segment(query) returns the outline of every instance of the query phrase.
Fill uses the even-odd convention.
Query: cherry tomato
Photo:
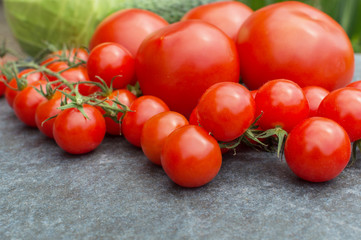
[[[285,145],[285,158],[290,169],[299,177],[305,180],[313,182],[321,182],[328,181],[336,177],[341,173],[348,163],[351,155],[351,146],[349,138],[344,129],[338,124],[332,120],[320,117],[313,117],[305,120],[295,127],[288,135]]]
[[[167,111],[155,115],[145,122],[142,130],[141,137],[141,147],[144,153],[150,161],[158,165],[161,165],[161,153],[165,140],[170,133],[179,128],[183,126],[188,125],[188,120],[182,115],[176,112],[171,111]]]
[[[147,95],[153,95],[159,97],[169,106],[171,110],[176,111],[188,117],[203,93],[207,88],[218,82],[239,82],[239,64],[237,52],[234,42],[231,39],[215,26],[199,20],[190,20],[176,23],[167,26],[150,35],[142,44],[139,49],[136,59],[136,73],[142,92]]]
[[[6,87],[5,82],[7,82],[7,80],[6,76],[2,75],[0,70],[0,97],[2,97],[5,93]]]
[[[136,146],[141,148],[141,135],[142,129],[146,121],[155,115],[162,112],[169,111],[168,106],[160,99],[154,96],[147,95],[149,96],[142,96],[133,101],[130,107],[130,111],[126,113],[122,121],[121,128],[123,134],[127,141]]]
[[[39,81],[33,83],[17,94],[14,100],[13,105],[14,112],[15,114],[22,122],[31,127],[36,127],[36,123],[35,118],[36,109],[41,102],[46,101],[46,98],[35,90],[35,88],[37,89],[41,89],[39,88],[45,89],[47,82],[45,81]]]
[[[217,141],[202,128],[198,126],[188,125],[177,129],[170,134],[166,139],[161,154],[161,165],[170,179],[177,184],[184,187],[198,187],[206,184],[212,180],[218,173],[221,167],[222,161],[222,154]]]
[[[135,77],[135,62],[134,58],[128,50],[124,47],[118,44],[114,43],[102,43],[93,48],[89,56],[87,64],[87,69],[89,76],[90,80],[97,82],[101,82],[96,76],[100,77],[110,88],[111,82],[113,88],[116,89],[125,88],[128,84],[132,83],[132,81]],[[114,79],[112,83],[113,77]]]
[[[147,35],[169,24],[163,18],[156,14],[152,12],[146,10],[138,9],[126,9],[115,12],[103,20],[97,27],[90,41],[89,48],[92,50],[96,46],[101,43],[108,42],[114,42],[122,45],[126,48],[135,56],[140,45]]]
[[[238,34],[239,29],[243,23],[254,11],[246,5],[240,2],[232,1],[225,1],[223,2],[215,2],[201,5],[192,9],[183,16],[181,20],[184,21],[184,20],[197,19],[205,21],[218,27],[226,33],[229,37],[235,41]]]
[[[26,81],[20,90],[20,91],[24,89],[27,85],[38,81],[42,79],[43,79],[43,74],[39,72],[34,72],[33,73],[34,69],[25,69],[19,73],[17,77],[20,79],[21,77],[25,77]],[[5,91],[5,97],[10,107],[13,107],[13,102],[16,96],[19,92],[19,91],[14,90],[11,88],[17,89],[18,87],[17,82],[15,78],[14,78],[8,83],[10,87],[7,87]]]
[[[59,50],[52,53],[47,56],[45,60],[41,62],[41,65],[44,65],[52,63],[60,59],[60,56],[64,55],[68,58],[70,62],[74,62],[77,63],[81,60],[86,62],[88,59],[89,54],[88,53],[85,49],[81,48],[74,48],[69,51],[70,50],[66,50],[64,54],[64,50]]]
[[[361,90],[351,87],[347,87],[332,91],[326,96],[321,103],[318,109],[318,115],[322,117],[330,118],[338,123],[345,129],[348,134],[350,138],[351,142],[353,142],[361,138]]]
[[[62,93],[57,91],[52,97],[52,98],[42,102],[37,106],[35,114],[35,119],[36,125],[41,132],[47,136],[51,138],[53,138],[53,127],[55,119],[55,118],[48,120],[51,117],[53,117],[60,113],[62,111],[58,108],[61,106],[62,94]],[[43,121],[47,120],[46,122]]]
[[[321,87],[315,86],[309,86],[302,88],[302,89],[308,101],[310,111],[309,112],[309,117],[312,117],[317,115],[318,108],[321,102],[329,93],[329,91]]]
[[[85,117],[79,110],[75,108],[71,108],[63,110],[56,118],[54,122],[53,131],[54,138],[59,147],[61,147],[65,151],[72,154],[83,154],[92,151],[98,147],[101,143],[105,135],[106,129],[105,122],[103,117],[99,110],[92,106],[88,105],[84,105],[83,107],[86,114],[88,118]]]
[[[219,141],[231,141],[241,136],[250,126],[254,120],[255,116],[255,102],[249,91],[245,87],[238,83],[228,82],[224,82],[222,83],[217,83],[210,87],[206,91],[202,96],[197,106],[200,124],[203,128],[212,133],[215,139]]]
[[[283,79],[276,79],[278,80],[273,80],[266,83],[258,90],[255,100],[256,106],[256,116],[262,115],[259,120],[258,123],[261,129],[265,130],[277,127],[280,127],[287,132],[290,132],[295,125],[308,117],[309,111],[308,102],[301,88],[295,83],[289,80]]]
[[[354,54],[351,43],[347,35],[341,26],[334,20],[324,13],[304,3],[293,1],[288,1],[270,5],[255,11],[244,23],[240,29],[237,40],[237,47],[239,52],[241,77],[246,86],[251,89],[257,89],[266,82],[273,79],[285,78],[294,81],[302,87],[314,85],[322,87],[330,91],[345,86],[352,80],[354,69]]]
[[[357,88],[361,90],[361,80],[359,80],[357,81],[351,82],[351,83],[346,86],[348,87],[352,87]]]
[[[56,73],[61,72],[60,75],[64,78],[70,83],[76,83],[81,82],[90,81],[87,71],[86,67],[80,66],[69,68],[69,66],[67,63],[59,61],[60,62],[55,62],[48,65],[47,68],[52,71]],[[93,86],[90,84],[84,83],[80,83],[78,87],[79,87],[79,92],[83,95],[87,95],[91,92],[90,89]],[[59,83],[53,85],[55,86],[59,86],[59,89],[64,89],[68,88],[65,84]],[[47,74],[47,78],[51,81],[57,81],[58,79],[54,76]]]
[[[193,125],[197,125],[198,127],[199,123],[199,118],[198,109],[199,108],[195,107],[192,112],[189,118],[189,124]]]
[[[125,105],[129,107],[136,98],[134,94],[129,91],[125,89],[120,89],[113,91],[108,97],[107,95],[108,100],[105,101],[111,105],[113,105],[113,104],[112,100],[116,100]],[[113,120],[111,117],[104,117],[106,124],[106,132],[111,135],[120,135],[121,133],[121,125]],[[123,114],[124,113],[118,113],[117,118],[119,121]],[[104,114],[105,112],[104,110],[100,108],[101,113]],[[122,109],[122,107],[118,105],[119,108]]]

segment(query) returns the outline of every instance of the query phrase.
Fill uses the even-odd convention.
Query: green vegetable
[[[93,32],[102,19],[114,12],[121,9],[128,8],[140,8],[152,11],[162,16],[170,23],[174,22],[181,18],[185,12],[194,7],[206,3],[220,1],[218,0],[4,0],[4,8],[7,21],[15,37],[24,51],[28,54],[34,56],[43,48],[47,42],[61,48],[64,43],[74,46],[87,46]]]

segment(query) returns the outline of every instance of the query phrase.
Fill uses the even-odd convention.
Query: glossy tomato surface
[[[172,181],[181,186],[186,187],[199,187],[208,183],[217,175],[221,167],[222,161],[222,156],[220,148],[216,140],[211,136],[201,127],[192,125],[188,125],[177,129],[168,136],[164,144],[161,155],[161,164],[166,173]]]
[[[254,11],[246,5],[240,2],[232,1],[223,1],[221,2],[214,2],[207,4],[201,5],[192,9],[183,16],[181,20],[183,21],[186,20],[197,19],[205,21],[216,26],[226,33],[227,35],[235,41],[237,37],[239,29],[243,23]]]
[[[352,87],[357,88],[361,90],[361,80],[359,80],[357,81],[351,82],[351,83],[346,86],[348,87]]]
[[[105,122],[103,117],[99,110],[92,106],[88,105],[84,105],[84,111],[88,118],[85,117],[78,109],[74,108],[65,109],[59,114],[55,120],[53,128],[53,132],[54,138],[59,147],[61,147],[65,151],[72,154],[83,154],[92,151],[98,147],[102,141],[105,135],[106,129]]]
[[[348,134],[350,138],[351,142],[361,139],[361,90],[351,87],[346,87],[333,91],[326,96],[320,104],[318,111],[318,116],[329,118],[335,121],[341,125],[345,129]]]
[[[277,127],[280,127],[289,133],[294,126],[308,117],[309,113],[309,107],[308,102],[301,88],[295,83],[289,80],[283,79],[276,79],[278,80],[273,80],[266,83],[258,90],[255,98],[256,108],[256,116],[262,115],[259,120],[258,123],[261,129],[265,130]]]
[[[336,177],[341,173],[348,163],[351,155],[351,146],[349,138],[345,130],[338,124],[332,120],[320,117],[313,117],[307,119],[295,127],[290,133],[287,138],[284,151],[286,161],[291,170],[299,177],[305,180],[313,182],[321,182],[328,181]]]
[[[97,27],[90,41],[89,47],[91,51],[96,45],[101,43],[108,42],[114,42],[122,45],[126,48],[135,56],[140,45],[145,38],[151,33],[169,24],[168,22],[158,15],[152,12],[146,10],[138,9],[124,9],[126,10],[121,10],[112,14],[103,20]]]
[[[165,140],[169,134],[173,132],[174,130],[186,125],[188,125],[188,120],[182,115],[176,112],[171,111],[167,111],[155,115],[145,122],[142,130],[141,137],[141,147],[144,153],[150,161],[158,165],[161,165],[161,153]]]
[[[89,58],[87,62],[87,70],[90,80],[97,82],[102,82],[96,77],[99,77],[106,82],[106,83],[109,88],[111,84],[114,89],[118,89],[127,87],[127,85],[132,83],[133,79],[135,79],[135,61],[133,55],[124,47],[116,43],[103,43],[96,46],[90,53]]]
[[[310,111],[309,112],[309,117],[312,117],[317,115],[318,108],[323,99],[329,94],[329,91],[321,87],[315,86],[309,86],[302,88],[302,89],[308,101]]]
[[[141,148],[141,135],[143,127],[146,121],[155,115],[162,112],[169,111],[168,106],[160,99],[154,96],[146,95],[148,96],[142,96],[134,100],[130,107],[130,111],[126,113],[122,121],[121,126],[121,130],[123,134],[127,141],[136,146]]]
[[[241,78],[249,89],[257,89],[266,82],[273,79],[285,78],[294,81],[302,87],[316,85],[324,88],[330,91],[345,86],[352,80],[354,69],[354,53],[349,38],[341,26],[329,16],[322,12],[304,3],[293,1],[287,1],[267,6],[256,11],[245,21],[240,30],[236,41],[240,58]]]
[[[200,125],[209,132],[219,141],[231,141],[241,136],[250,126],[254,122],[256,108],[254,99],[248,89],[238,83],[228,82],[223,82],[215,84],[206,90],[206,91],[202,96],[197,106]]]
[[[190,20],[172,24],[161,29],[150,35],[142,44],[139,49],[136,59],[136,74],[141,88],[144,94],[157,96],[167,103],[171,110],[179,112],[188,118],[204,91],[209,87],[218,82],[239,82],[239,64],[237,52],[234,42],[224,33],[216,27],[212,25],[199,20]]]

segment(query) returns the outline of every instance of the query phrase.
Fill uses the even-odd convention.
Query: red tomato
[[[61,111],[62,110],[58,109],[61,105],[62,96],[61,92],[56,91],[52,98],[42,102],[37,106],[35,114],[35,119],[36,125],[41,132],[47,136],[51,138],[53,138],[53,127],[55,119],[55,118],[50,119],[45,122],[44,121],[49,118],[55,116],[61,112]]]
[[[161,154],[161,165],[170,179],[177,184],[184,187],[198,187],[206,184],[212,180],[218,173],[221,167],[222,161],[222,154],[217,141],[202,128],[198,126],[188,125],[177,129],[170,134],[166,139]]]
[[[314,85],[322,87],[330,91],[331,90],[345,86],[352,80],[354,69],[354,53],[349,38],[341,26],[329,16],[322,12],[306,4],[294,1],[287,1],[270,5],[255,11],[244,23],[240,29],[237,40],[237,46],[239,51],[241,75],[242,79],[248,88],[253,89],[257,89],[269,80],[283,78],[290,79],[298,84],[302,87]]]
[[[119,89],[114,91],[107,97],[109,100],[105,101],[111,105],[113,105],[113,104],[112,100],[116,100],[125,105],[129,107],[136,98],[134,94],[129,91],[125,89]],[[112,118],[108,117],[104,117],[106,124],[106,131],[108,134],[115,135],[120,135],[121,133],[121,125],[113,120]],[[123,114],[123,113],[118,113],[117,118],[119,121]],[[104,110],[100,108],[100,112],[101,111],[103,115],[105,112]],[[122,109],[121,106],[117,106],[121,109]]]
[[[85,61],[85,63],[88,59],[88,53],[85,49],[81,48],[74,48],[69,51],[70,50],[66,50],[65,52],[62,50],[57,51],[50,54],[49,54],[43,62],[41,62],[41,65],[49,64],[54,61],[59,60],[59,56],[61,56],[64,54],[68,59],[69,57],[69,61],[74,62],[80,62],[79,60]]]
[[[348,87],[352,87],[357,88],[361,90],[361,80],[357,80],[359,81],[351,82],[351,83],[346,86]]]
[[[255,100],[256,106],[256,116],[262,115],[258,122],[261,129],[265,130],[277,127],[280,127],[287,132],[290,132],[295,125],[308,117],[309,111],[308,102],[301,88],[295,83],[289,80],[281,79],[273,80],[266,83],[258,90]]]
[[[0,73],[0,97],[1,97],[5,94],[6,86],[4,82],[7,82],[7,80],[5,76],[1,74],[1,70]]]
[[[89,47],[91,50],[96,46],[101,43],[108,42],[114,42],[122,45],[126,48],[135,56],[140,45],[147,35],[169,24],[164,19],[156,14],[152,12],[146,10],[138,9],[126,9],[115,12],[103,20],[97,27],[90,41]]]
[[[351,87],[346,87],[333,91],[326,96],[321,103],[318,109],[318,115],[324,117],[334,120],[338,123],[345,129],[348,134],[350,138],[351,142],[361,139],[361,90]]]
[[[46,101],[46,98],[35,90],[35,88],[39,89],[41,88],[45,89],[47,82],[45,81],[39,81],[34,83],[33,83],[17,94],[14,100],[13,105],[14,112],[17,117],[24,123],[29,126],[34,127],[36,127],[35,117],[36,109],[41,102]]]
[[[96,76],[100,77],[110,88],[111,82],[114,89],[126,88],[128,84],[132,83],[132,80],[135,79],[135,62],[134,58],[128,50],[124,47],[116,43],[103,43],[98,45],[91,51],[87,64],[87,69],[90,80],[97,82],[101,82]],[[112,83],[113,77],[114,79]]]
[[[61,71],[60,75],[64,78],[70,83],[76,83],[81,82],[90,81],[87,71],[86,67],[81,66],[75,67],[68,69],[69,67],[68,63],[62,62],[55,62],[48,65],[47,68],[52,71],[56,73]],[[90,89],[92,86],[91,84],[83,83],[79,85],[79,92],[83,95],[87,95],[91,92]],[[47,78],[51,81],[57,81],[58,79],[54,76],[47,74]],[[65,89],[68,87],[64,84],[58,83],[53,85],[57,86],[60,85],[59,89]]]
[[[102,141],[105,135],[106,129],[105,122],[103,117],[99,110],[92,106],[88,105],[83,105],[84,111],[88,117],[87,119],[78,109],[74,108],[65,109],[56,117],[53,128],[53,132],[54,138],[59,147],[61,147],[65,151],[72,154],[83,154],[92,151],[98,147]]]
[[[243,23],[254,11],[246,5],[240,2],[232,1],[225,1],[223,2],[215,2],[201,5],[192,9],[183,16],[181,20],[184,21],[184,20],[197,19],[205,21],[218,27],[226,33],[229,37],[235,41],[237,37],[239,29]]]
[[[34,69],[25,69],[18,74],[18,77],[19,79],[24,76],[26,80],[26,82],[24,85],[23,89],[29,84],[33,83],[42,79],[43,79],[43,77],[42,73],[38,72],[34,72],[33,73]],[[5,97],[10,107],[13,107],[13,102],[16,96],[19,92],[8,87],[7,87],[5,91]],[[9,82],[9,86],[16,89],[18,88],[16,79],[14,78]]]
[[[121,129],[122,132],[127,141],[136,146],[141,148],[141,139],[140,141],[142,129],[146,121],[155,115],[162,112],[169,111],[168,106],[160,99],[154,96],[142,96],[138,98],[131,104],[130,109],[131,111],[127,112],[122,120]]]
[[[188,118],[203,93],[207,88],[218,82],[239,82],[239,64],[236,47],[233,41],[215,26],[198,20],[190,20],[172,24],[161,29],[150,35],[142,44],[139,49],[136,59],[136,73],[141,89],[144,94],[157,96],[167,103],[170,109],[179,112]]]
[[[306,98],[307,98],[309,106],[309,117],[312,117],[317,115],[318,108],[321,102],[329,93],[329,91],[321,87],[315,86],[309,86],[302,88]]]
[[[188,125],[188,120],[182,115],[176,112],[171,111],[167,111],[155,115],[145,122],[142,130],[141,137],[141,147],[144,153],[150,161],[158,165],[161,165],[161,153],[165,140],[169,134],[173,132],[174,130],[186,125]]]
[[[313,117],[307,119],[295,127],[289,134],[286,141],[284,152],[287,163],[291,170],[299,177],[305,180],[313,182],[322,182],[331,180],[341,173],[348,163],[351,155],[351,145],[347,134],[341,126],[332,120],[320,117]]]
[[[231,141],[241,136],[250,126],[253,122],[255,117],[255,102],[249,91],[245,87],[238,83],[228,82],[224,82],[215,84],[206,90],[206,91],[202,96],[197,106],[200,125],[206,130],[212,133],[215,139],[226,142]]]
[[[249,92],[251,93],[251,94],[254,99],[255,99],[255,98],[257,94],[257,91],[259,90],[253,90]]]
[[[199,120],[198,109],[199,108],[195,107],[192,112],[189,118],[189,124],[198,126],[199,124]]]

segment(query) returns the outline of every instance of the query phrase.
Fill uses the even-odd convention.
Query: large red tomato
[[[91,39],[89,46],[91,50],[97,45],[101,43],[108,42],[115,42],[122,45],[128,49],[133,55],[136,55],[138,48],[146,36],[151,33],[169,24],[168,22],[158,15],[152,12],[146,10],[138,9],[124,9],[126,10],[121,10],[112,14],[103,20],[97,27]]]
[[[294,1],[288,1],[267,6],[253,13],[244,23],[240,29],[236,43],[239,53],[240,59],[241,77],[245,84],[251,89],[257,89],[268,80],[283,78],[293,80],[302,87],[312,85],[316,85],[331,90],[345,86],[352,80],[354,69],[354,53],[349,39],[345,32],[339,24],[326,14],[308,5]]]
[[[207,88],[218,82],[239,82],[239,62],[236,47],[233,41],[223,32],[215,26],[199,20],[190,20],[172,24],[165,27],[150,35],[142,44],[139,49],[136,59],[136,74],[141,88],[144,94],[157,96],[167,103],[171,110],[179,112],[188,117],[197,104],[198,100]]]
[[[192,9],[183,16],[181,20],[199,19],[205,21],[214,25],[218,27],[226,33],[230,37],[235,41],[239,30],[239,29],[245,20],[252,14],[253,10],[246,5],[240,2],[232,1],[224,1],[220,2],[215,2],[207,4],[201,5]]]

